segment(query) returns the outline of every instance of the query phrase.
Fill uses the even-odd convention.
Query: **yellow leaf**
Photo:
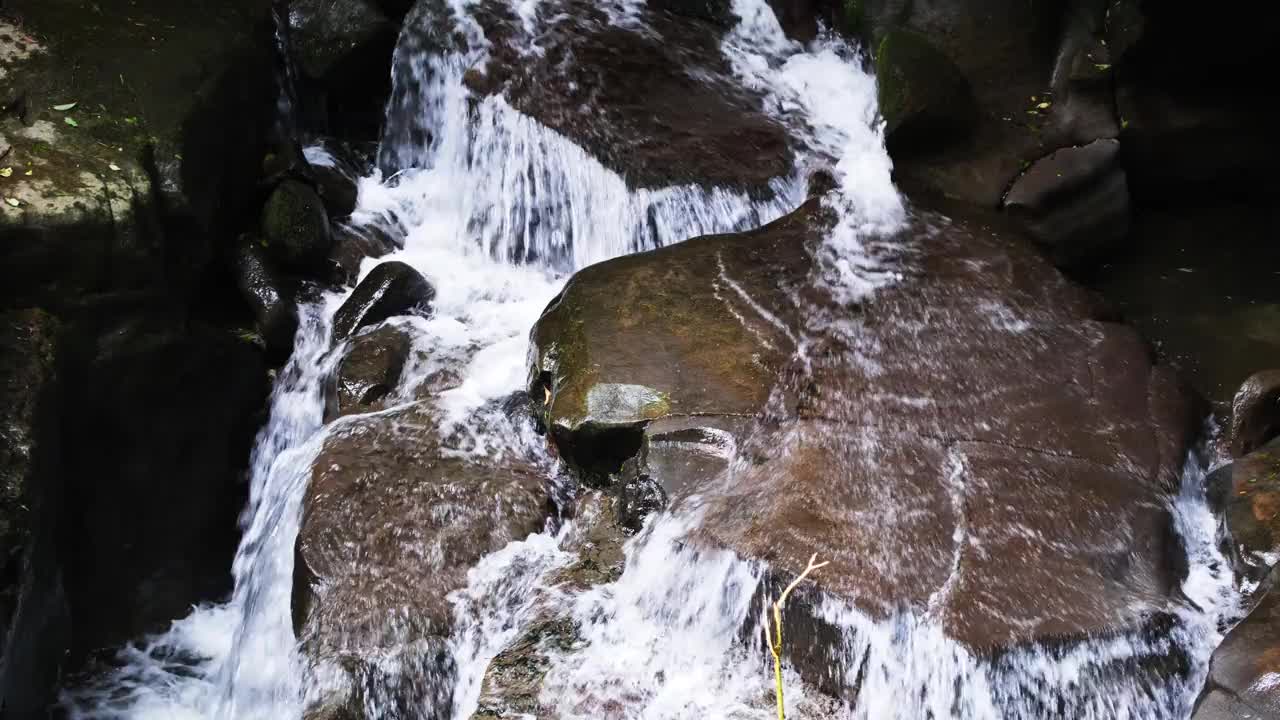
[[[11,177],[13,173],[13,169],[10,167],[0,168],[0,178],[7,178]]]

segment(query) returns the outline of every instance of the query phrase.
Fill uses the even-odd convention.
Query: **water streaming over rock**
[[[570,272],[599,261],[704,234],[754,228],[802,202],[804,170],[831,166],[841,191],[828,201],[838,220],[819,252],[815,282],[841,303],[863,300],[900,279],[900,249],[888,237],[908,219],[893,183],[875,105],[875,82],[860,66],[852,49],[829,37],[806,49],[786,39],[765,0],[735,0],[739,22],[721,48],[740,83],[763,94],[767,111],[786,124],[799,144],[794,175],[774,179],[767,198],[697,184],[637,190],[582,148],[517,111],[501,95],[476,99],[463,80],[468,69],[484,66],[491,46],[474,14],[483,2],[451,0],[452,27],[441,29],[434,0],[423,0],[407,20],[393,66],[394,89],[377,174],[362,181],[355,225],[396,221],[407,230],[403,249],[390,257],[418,268],[438,290],[432,316],[398,319],[417,349],[392,399],[412,403],[417,386],[445,366],[460,367],[461,382],[432,401],[458,440],[447,450],[483,459],[510,448],[537,449],[539,440],[525,429],[477,412],[525,384],[527,332]],[[652,520],[626,547],[626,569],[618,580],[574,592],[549,580],[574,560],[586,519],[578,518],[506,546],[469,572],[467,586],[451,596],[455,621],[448,649],[454,668],[442,693],[451,708],[395,708],[368,691],[362,704],[370,717],[471,717],[477,708],[488,663],[538,617],[570,617],[579,633],[571,648],[552,649],[538,702],[556,718],[762,718],[771,716],[771,685],[753,615],[770,570],[726,552],[691,547],[684,537],[700,523],[702,509],[695,498]],[[1191,562],[1184,601],[1162,634],[1090,640],[1058,648],[1030,648],[983,659],[947,637],[931,617],[904,612],[878,621],[834,598],[815,601],[815,614],[837,633],[827,678],[802,677],[789,669],[789,706],[807,717],[900,718],[1179,718],[1187,715],[1231,600],[1230,579],[1214,548],[1213,522],[1199,493],[1199,468],[1191,461],[1173,513]],[[277,381],[269,421],[254,452],[244,538],[235,562],[235,593],[228,603],[197,609],[165,634],[125,649],[104,681],[64,698],[74,718],[299,719],[307,702],[323,695],[333,678],[310,671],[296,648],[290,606],[300,507],[315,458],[334,426],[325,427],[323,386],[346,346],[331,348],[330,321],[344,294],[334,293],[305,308],[294,354]],[[539,53],[535,31],[555,10],[553,2],[510,2],[526,33],[522,52]],[[602,5],[613,24],[646,33],[643,2],[620,0]],[[1181,672],[1145,674],[1134,667],[1177,652],[1187,661]],[[823,683],[860,688],[852,704],[835,703],[815,691]],[[410,683],[417,666],[400,654],[386,661],[385,673]],[[796,328],[796,346],[804,353],[806,328]]]

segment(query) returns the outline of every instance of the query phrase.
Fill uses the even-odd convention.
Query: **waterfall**
[[[778,218],[804,200],[804,171],[830,167],[841,190],[829,202],[838,219],[819,255],[819,282],[843,302],[862,299],[899,280],[897,247],[885,237],[908,221],[908,210],[893,184],[871,77],[843,41],[825,36],[807,48],[786,39],[765,0],[734,0],[740,22],[724,39],[722,51],[741,84],[764,94],[767,109],[788,126],[799,144],[795,174],[772,181],[770,198],[695,185],[638,190],[575,143],[516,110],[500,95],[476,99],[463,81],[468,69],[483,65],[492,46],[474,16],[478,0],[449,0],[459,42],[443,43],[426,8],[444,0],[423,0],[407,19],[395,57],[386,131],[374,175],[362,180],[354,225],[388,222],[407,229],[403,249],[361,268],[394,258],[416,267],[437,289],[432,317],[398,320],[426,356],[463,362],[462,382],[437,399],[447,424],[460,427],[483,405],[525,385],[527,331],[572,272],[593,263],[707,234],[748,229]],[[542,698],[562,718],[598,718],[600,706],[625,707],[625,718],[767,718],[772,712],[759,641],[740,637],[768,568],[724,552],[695,551],[680,540],[699,520],[697,505],[654,518],[627,546],[625,571],[617,581],[573,595],[547,583],[552,572],[572,562],[576,522],[516,542],[483,560],[452,599],[457,623],[449,645],[458,668],[451,715],[466,720],[475,712],[487,664],[537,611],[553,611],[574,618],[583,630],[583,651],[553,656]],[[323,424],[323,386],[345,348],[330,346],[331,318],[346,294],[334,292],[303,308],[294,353],[277,380],[268,424],[259,435],[251,466],[251,497],[234,566],[235,590],[229,602],[197,608],[167,632],[123,649],[105,680],[63,697],[71,718],[295,720],[326,679],[308,676],[295,645],[290,612],[295,539],[311,465],[332,428]],[[859,675],[863,691],[853,706],[833,707],[789,669],[790,709],[849,718],[1036,718],[1049,702],[1080,718],[1185,718],[1218,633],[1217,613],[1230,602],[1216,549],[1193,463],[1174,511],[1194,566],[1186,592],[1203,610],[1184,612],[1167,638],[1107,638],[1059,650],[1034,649],[983,660],[944,636],[929,619],[905,614],[877,621],[831,598],[818,611],[840,634],[841,656],[830,672]],[[1191,659],[1189,677],[1142,688],[1096,682],[1092,670],[1141,657],[1161,643],[1173,643]],[[617,26],[644,33],[642,0],[614,0],[601,4]],[[546,0],[507,0],[532,44],[535,28],[552,10]],[[393,397],[406,402],[435,367],[431,360],[410,362]],[[473,427],[469,451],[482,455],[505,444],[537,441]]]

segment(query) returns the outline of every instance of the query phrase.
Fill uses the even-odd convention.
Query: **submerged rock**
[[[393,413],[354,419],[334,429],[313,464],[297,544],[293,606],[295,625],[306,659],[344,680],[322,706],[358,708],[361,693],[378,693],[383,707],[437,708],[444,714],[422,716],[446,718],[453,670],[447,643],[454,618],[447,594],[464,586],[467,571],[487,554],[542,528],[549,511],[547,469],[540,459],[510,451],[498,459],[466,456],[454,438],[443,433],[429,404],[421,403]],[[366,717],[354,709],[352,717]]]
[[[403,262],[391,261],[377,265],[360,284],[334,315],[334,336],[336,340],[342,340],[364,327],[375,324],[394,316],[405,314],[414,310],[426,311],[435,296],[435,289],[418,271]]]
[[[1094,319],[1097,303],[1030,250],[975,223],[919,219],[914,230],[875,245],[860,262],[902,275],[856,305],[842,305],[826,292],[821,239],[827,221],[816,199],[789,216],[753,232],[709,237],[592,266],[574,276],[534,329],[533,397],[547,397],[545,421],[564,456],[581,468],[611,457],[621,470],[617,431],[633,432],[633,453],[647,445],[646,471],[679,503],[698,494],[706,516],[695,538],[769,563],[782,574],[799,572],[813,552],[833,565],[817,579],[818,586],[879,618],[901,609],[935,618],[951,637],[979,652],[1135,630],[1170,606],[1180,553],[1167,507],[1199,418],[1170,369],[1154,364],[1146,344],[1127,327]]]

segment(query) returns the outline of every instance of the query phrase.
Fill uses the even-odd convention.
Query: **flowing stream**
[[[417,385],[446,362],[465,366],[461,384],[436,399],[446,423],[471,433],[463,452],[484,456],[513,443],[539,443],[526,429],[472,427],[468,421],[486,404],[524,386],[528,330],[571,272],[599,261],[704,234],[756,227],[792,209],[805,198],[802,176],[776,178],[771,199],[693,186],[637,191],[578,146],[491,96],[476,103],[463,84],[463,71],[484,61],[489,48],[469,0],[450,0],[457,27],[468,39],[466,52],[438,52],[423,40],[425,17],[411,12],[393,63],[394,92],[376,175],[361,180],[356,226],[394,221],[407,230],[403,249],[388,257],[417,267],[438,288],[432,316],[399,319],[427,360],[410,363],[395,396],[408,403]],[[544,582],[552,572],[573,562],[574,522],[509,545],[470,571],[468,586],[452,596],[457,624],[450,644],[457,666],[451,716],[465,720],[475,711],[486,666],[537,612],[573,616],[584,635],[578,651],[553,656],[541,697],[557,718],[600,718],[604,707],[626,708],[611,718],[770,718],[770,677],[758,643],[740,637],[765,569],[726,553],[694,552],[678,541],[699,519],[696,508],[654,518],[626,548],[626,569],[619,581],[575,594]],[[102,682],[63,698],[73,718],[275,720],[300,719],[307,701],[323,691],[326,678],[309,673],[296,647],[290,611],[295,539],[312,463],[333,426],[324,426],[324,384],[346,347],[331,347],[331,318],[345,296],[336,292],[304,308],[294,354],[276,382],[269,419],[252,457],[251,500],[243,515],[245,534],[234,564],[235,593],[227,603],[197,608],[168,632],[122,650],[118,668]],[[876,622],[840,602],[826,601],[819,614],[842,633],[843,651],[830,673],[858,675],[862,690],[852,707],[821,699],[790,669],[788,705],[804,717],[899,718],[1033,718],[1047,715],[1082,718],[1186,718],[1231,599],[1230,577],[1214,548],[1214,526],[1199,491],[1200,469],[1189,460],[1184,489],[1173,510],[1191,561],[1186,607],[1166,636],[1109,638],[1060,649],[1031,649],[984,661],[948,639],[929,619],[905,615]],[[910,220],[894,185],[875,104],[875,81],[839,40],[821,39],[806,49],[786,39],[765,0],[735,0],[740,22],[726,37],[722,50],[740,80],[795,118],[801,152],[796,167],[828,164],[838,177],[837,224],[823,249],[824,279],[839,298],[864,298],[897,279],[893,247],[874,240]],[[1184,653],[1189,669],[1176,679],[1127,685],[1106,681],[1106,666],[1166,652],[1172,644]],[[643,33],[643,0],[603,2],[615,23]],[[549,10],[536,0],[509,0],[513,11],[532,31]]]

